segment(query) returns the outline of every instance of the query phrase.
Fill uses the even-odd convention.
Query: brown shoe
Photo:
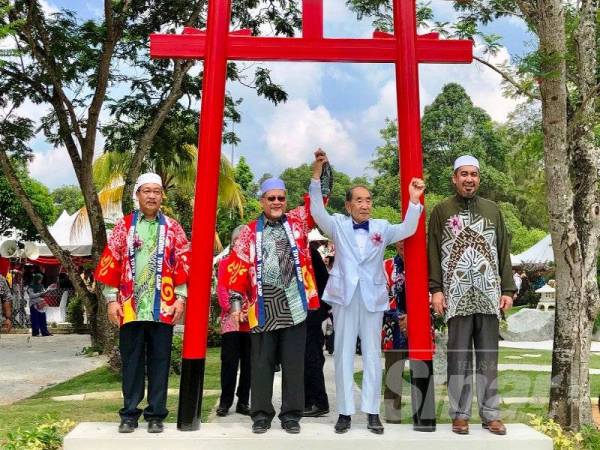
[[[492,433],[498,435],[505,435],[506,433],[506,428],[502,421],[500,420],[493,420],[491,421],[482,423],[482,428],[487,429]]]
[[[469,434],[469,425],[468,420],[460,419],[453,419],[452,424],[452,432],[463,435]]]

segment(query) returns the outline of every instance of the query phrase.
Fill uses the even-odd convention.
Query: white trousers
[[[363,363],[363,376],[361,398],[361,411],[370,414],[379,414],[381,394],[382,373],[381,354],[381,335],[383,312],[371,312],[367,310],[362,299],[359,288],[357,288],[349,305],[343,306],[336,304],[332,305],[335,336],[334,343],[334,355],[336,387],[336,399],[338,414],[353,415],[355,411],[353,391],[354,385],[354,359],[357,337],[361,337],[361,347]]]

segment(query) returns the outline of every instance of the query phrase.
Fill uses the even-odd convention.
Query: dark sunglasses
[[[282,202],[286,201],[286,197],[284,196],[269,196],[265,198],[270,202],[274,202],[276,200],[280,202]]]

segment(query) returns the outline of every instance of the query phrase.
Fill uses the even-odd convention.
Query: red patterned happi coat
[[[250,292],[250,298],[244,301],[249,301],[248,310],[248,322],[251,328],[262,325],[264,318],[259,317],[256,268],[256,229],[257,221],[253,220],[241,232],[230,256],[229,263],[227,267],[227,277],[226,285],[228,289],[241,293]],[[308,244],[308,232],[316,226],[310,212],[309,196],[305,196],[305,206],[298,207],[286,213],[287,220],[294,236],[299,253],[300,263],[306,295],[308,309],[319,309],[319,299],[316,287],[314,272]]]
[[[134,295],[134,283],[131,265],[129,259],[129,248],[134,245],[133,227],[132,226],[133,214],[129,214],[118,221],[113,229],[95,272],[95,279],[103,284],[118,288],[118,294],[117,299],[123,307],[124,316],[121,320],[121,325],[136,320],[136,301]],[[163,257],[160,315],[160,322],[172,325],[173,311],[173,304],[175,300],[175,287],[187,282],[191,252],[188,240],[180,224],[171,218],[164,216],[166,224],[164,259]]]

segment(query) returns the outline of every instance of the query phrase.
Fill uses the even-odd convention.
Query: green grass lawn
[[[84,421],[118,422],[118,412],[122,406],[122,399],[106,400],[54,401],[50,397],[96,392],[111,391],[119,391],[121,387],[121,376],[113,373],[106,367],[102,367],[78,376],[49,388],[27,399],[0,408],[0,444],[7,431],[13,431],[20,427],[27,427],[37,422],[44,422],[56,420],[70,419],[77,423]],[[210,348],[207,353],[204,383],[204,389],[220,389],[219,372],[220,374],[219,348]],[[218,399],[218,395],[205,395],[202,404],[201,420],[205,422]],[[169,395],[167,405],[169,412],[166,422],[176,422],[178,395]],[[175,388],[179,386],[179,376],[171,375],[169,382],[169,388]]]
[[[499,363],[504,364],[529,364],[550,366],[552,363],[552,351],[548,350],[517,349],[512,348],[501,347],[499,351]],[[592,353],[590,357],[590,368],[600,369],[600,354]],[[519,359],[509,358],[511,357],[519,357]]]
[[[501,403],[501,408],[503,420],[508,423],[523,423],[528,424],[530,420],[528,414],[534,414],[540,416],[546,416],[548,407],[547,398],[549,394],[550,380],[550,372],[502,371],[499,375],[499,391],[503,399],[519,397],[529,399],[522,403]],[[441,385],[435,387],[436,422],[441,423],[450,423],[448,411],[447,390],[446,386]],[[402,404],[401,415],[403,423],[412,423],[412,409],[410,401],[403,400]],[[591,375],[590,380],[590,389],[592,393],[600,392],[600,375]],[[403,397],[410,395],[409,371],[405,370],[403,374],[404,382],[402,388]],[[356,372],[353,377],[359,387],[362,382],[362,372]],[[476,402],[473,406],[473,421],[477,422],[478,418]]]
[[[508,370],[499,372],[499,392],[503,398],[508,398],[523,397],[532,399],[537,398],[547,398],[549,393],[551,374],[548,372],[541,372],[519,371]],[[600,375],[590,375],[590,391],[592,394],[600,392]],[[409,377],[409,373],[406,369],[403,374],[405,382],[403,385],[403,394],[408,396],[410,392]],[[443,397],[447,395],[447,390],[445,386],[441,385],[436,387],[435,393],[437,397]],[[363,372],[355,372],[354,378],[357,385],[361,387]]]
[[[528,307],[528,305],[520,305],[522,306],[518,306],[510,308],[505,314],[506,317],[509,317],[519,311]]]
[[[115,391],[121,391],[121,377],[108,369],[108,367],[100,367],[100,368],[90,371],[44,390],[30,398],[45,398],[94,392]],[[220,389],[220,348],[209,348],[207,351],[205,371],[204,389]],[[179,387],[180,379],[179,375],[172,374],[169,379],[169,388],[175,388]]]

